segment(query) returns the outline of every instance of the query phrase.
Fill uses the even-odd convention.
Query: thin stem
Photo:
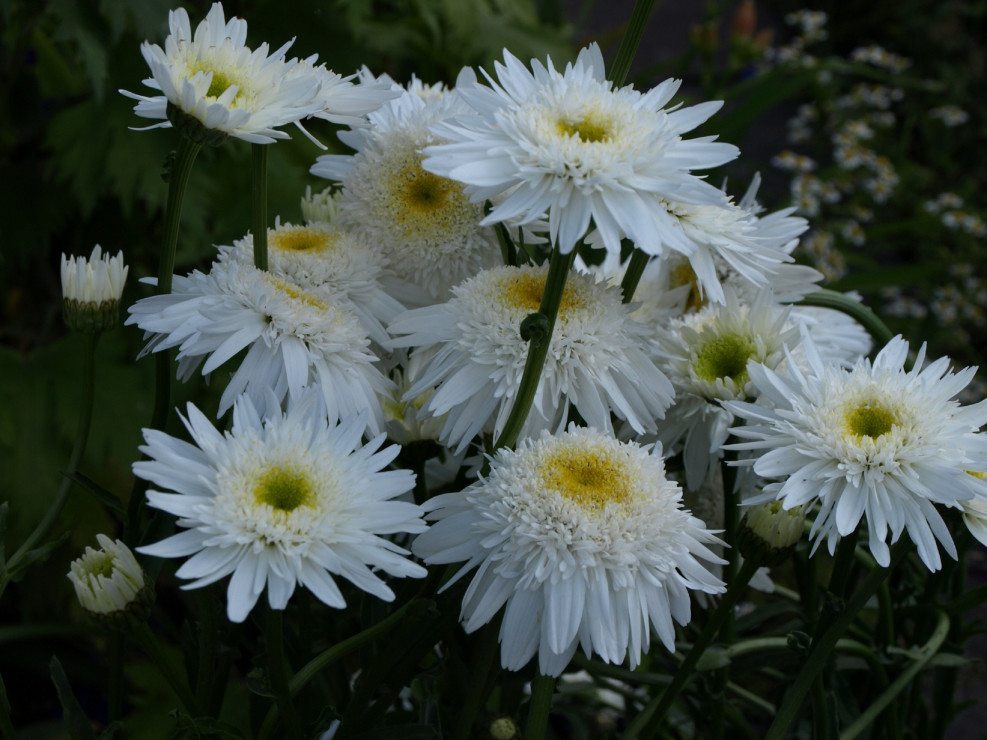
[[[39,523],[24,542],[9,559],[0,573],[0,596],[9,583],[26,564],[22,565],[42,539],[47,536],[57,521],[66,503],[73,484],[72,478],[77,471],[87,444],[91,423],[94,401],[94,358],[98,334],[86,334],[84,338],[83,351],[81,395],[82,402],[75,439],[60,485],[54,500]]]
[[[841,599],[845,598],[849,584],[849,576],[853,566],[857,542],[859,538],[859,528],[841,539],[837,547],[829,584],[829,590],[833,596]]]
[[[546,734],[550,709],[556,681],[555,677],[543,675],[539,672],[532,682],[531,697],[527,720],[525,727],[524,738],[545,738]]]
[[[840,736],[840,740],[852,740],[872,724],[878,716],[912,680],[925,666],[938,651],[947,637],[950,627],[949,617],[943,611],[938,611],[936,627],[927,643],[920,648],[916,660],[895,679],[881,694]]]
[[[546,318],[546,327],[544,333],[531,339],[524,369],[513,407],[501,433],[494,446],[494,450],[506,447],[514,448],[526,420],[537,389],[548,352],[557,315],[564,291],[565,284],[576,254],[575,248],[569,254],[562,254],[556,248],[551,255],[545,287],[538,312]]]
[[[268,145],[255,144],[251,147],[252,155],[252,223],[254,264],[258,269],[267,271],[268,267],[267,228],[267,177]]]
[[[758,563],[752,559],[744,562],[736,578],[728,584],[727,592],[723,596],[681,665],[676,672],[670,685],[659,695],[654,698],[636,717],[622,736],[623,740],[630,740],[639,736],[646,738],[659,729],[665,715],[680,691],[692,674],[697,662],[718,632],[722,624],[733,611],[735,605],[746,589],[748,583],[758,569]]]
[[[0,675],[0,732],[2,732],[3,740],[16,740],[17,734],[11,719],[9,702],[6,693],[5,685]]]
[[[724,568],[724,579],[729,585],[737,575],[738,565],[737,537],[740,518],[740,503],[736,483],[737,468],[729,463],[737,458],[737,453],[728,450],[721,465],[723,489],[723,511],[724,539],[728,546],[725,553],[726,564]],[[724,625],[724,640],[728,642],[732,641],[734,636],[734,614],[732,610],[727,616]]]
[[[487,678],[493,669],[499,643],[498,636],[498,628],[494,625],[488,624],[478,636],[480,645],[473,667],[472,675],[473,679],[470,684],[464,704],[461,709],[453,738],[457,740],[468,740],[480,709],[487,697],[486,688],[488,684]]]
[[[198,607],[199,627],[198,662],[195,689],[197,699],[204,708],[210,709],[210,698],[213,694],[213,680],[215,664],[216,652],[217,610],[212,591],[208,589],[197,589],[195,593]]]
[[[159,641],[145,621],[134,627],[131,633],[151,659],[151,660],[182,703],[187,713],[194,717],[202,716],[201,709],[195,697],[192,693],[182,670],[176,665],[162,647]]]
[[[122,718],[123,693],[124,635],[114,632],[110,637],[109,676],[108,687],[108,716],[110,723]]]
[[[623,293],[622,303],[627,303],[631,302],[644,271],[651,257],[639,249],[635,248],[632,253],[630,258],[621,283]]]
[[[831,726],[829,720],[829,716],[825,686],[821,680],[815,680],[812,686],[812,738],[820,740],[830,740],[831,736]]]
[[[609,79],[613,82],[614,87],[618,88],[624,85],[632,62],[640,43],[645,28],[654,6],[654,0],[636,0],[627,28],[613,63],[610,67]]]
[[[854,592],[843,610],[819,638],[815,640],[808,657],[791,688],[787,694],[764,740],[782,740],[788,728],[794,720],[804,699],[816,677],[820,674],[840,637],[880,585],[897,565],[907,555],[909,543],[901,539],[892,549],[891,560],[888,568],[876,568],[867,575]]]
[[[289,683],[289,692],[292,697],[325,668],[350,652],[359,648],[385,633],[406,618],[412,607],[418,608],[431,603],[417,598],[406,603],[386,618],[365,630],[330,647],[311,660],[294,674]],[[278,716],[278,706],[274,705],[269,710],[256,737],[260,740],[270,737]]]
[[[301,724],[292,702],[284,652],[283,633],[283,611],[268,606],[267,611],[266,640],[269,678],[280,713],[285,719],[287,727],[286,737],[299,740],[303,737],[302,733]]]
[[[865,328],[875,341],[876,347],[884,347],[894,336],[889,328],[868,308],[859,302],[841,293],[827,289],[821,289],[803,297],[797,305],[824,307],[840,311],[850,316],[856,320]]]

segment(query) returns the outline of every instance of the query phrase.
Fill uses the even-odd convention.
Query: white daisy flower
[[[987,421],[987,401],[963,407],[954,398],[974,377],[975,367],[952,374],[947,357],[923,367],[926,346],[921,347],[913,370],[904,371],[909,344],[898,336],[880,351],[873,363],[862,359],[851,369],[824,363],[811,340],[802,342],[809,366],[804,371],[789,361],[786,376],[759,365],[749,366],[750,377],[769,406],[727,401],[724,406],[750,423],[733,429],[734,434],[749,441],[729,446],[734,449],[760,451],[761,456],[752,461],[756,474],[778,481],[751,502],[782,500],[786,509],[802,505],[820,504],[810,532],[817,545],[825,538],[832,553],[839,538],[856,530],[862,517],[866,518],[870,551],[881,566],[889,565],[888,530],[894,543],[905,529],[917,547],[920,558],[933,571],[942,567],[936,541],[955,559],[956,549],[935,503],[957,508],[974,496],[976,479],[966,471],[987,472],[987,435],[978,431]]]
[[[495,205],[484,224],[513,220],[526,224],[548,213],[551,239],[566,254],[587,233],[591,218],[609,252],[619,253],[622,233],[651,255],[661,252],[663,224],[655,197],[696,204],[722,202],[722,193],[690,172],[717,166],[738,156],[736,147],[704,137],[686,141],[681,136],[705,121],[721,106],[721,102],[710,102],[687,108],[664,110],[680,84],[670,79],[643,95],[629,86],[617,89],[606,79],[600,47],[593,43],[560,73],[548,59],[546,66],[532,59],[532,72],[505,49],[504,64],[496,63],[497,82],[487,75],[491,87],[479,85],[470,69],[462,71],[455,90],[474,110],[473,115],[459,117],[434,125],[433,131],[448,142],[427,147],[424,166],[431,172],[462,181],[475,201],[493,200]]]
[[[422,411],[433,416],[447,414],[440,439],[462,451],[479,432],[492,430],[495,436],[502,432],[520,385],[529,345],[519,334],[520,321],[538,310],[547,277],[547,266],[503,266],[485,271],[454,289],[454,297],[446,303],[412,310],[399,316],[388,328],[393,335],[404,335],[392,341],[394,347],[417,347],[415,356],[423,356],[426,366],[407,395],[412,398],[435,389]],[[672,399],[672,385],[645,352],[648,328],[629,318],[630,307],[622,303],[620,290],[595,281],[590,275],[569,274],[544,367],[522,436],[530,436],[544,429],[562,429],[571,404],[589,425],[611,431],[611,413],[627,421],[637,432],[653,431]]]
[[[337,202],[337,220],[382,253],[390,264],[389,274],[384,279],[392,295],[409,306],[423,306],[448,299],[450,288],[483,269],[502,262],[497,236],[491,227],[480,227],[484,206],[470,201],[462,184],[422,169],[422,148],[438,140],[428,127],[433,123],[461,111],[463,107],[453,95],[424,96],[414,91],[403,91],[398,99],[387,102],[382,108],[369,116],[370,127],[341,133],[339,138],[358,151],[353,155],[323,155],[310,170],[315,175],[340,181],[343,187]]]
[[[709,304],[703,309],[673,321],[668,330],[659,332],[658,351],[663,358],[660,364],[675,388],[675,401],[658,430],[658,438],[666,449],[672,450],[682,441],[687,487],[695,491],[701,485],[720,456],[734,417],[718,401],[753,399],[758,393],[748,373],[748,363],[753,362],[775,369],[786,360],[785,350],[795,351],[801,340],[799,326],[790,318],[790,309],[772,304],[770,292],[764,291],[753,304],[741,302],[733,292],[727,290],[725,305]]]
[[[406,309],[381,288],[380,278],[386,262],[380,254],[341,226],[325,223],[298,225],[283,223],[277,218],[275,228],[268,230],[268,255],[270,272],[331,303],[336,303],[342,298],[353,310],[372,339],[380,343],[388,342],[388,337],[384,325]],[[252,234],[247,234],[243,239],[235,241],[233,247],[220,247],[221,259],[233,259],[243,264],[254,264]]]
[[[246,47],[247,23],[238,17],[225,20],[222,4],[216,2],[193,34],[187,12],[182,8],[169,11],[169,34],[163,48],[145,41],[141,49],[153,76],[143,81],[145,85],[164,94],[148,97],[122,90],[121,94],[139,101],[133,110],[139,116],[160,121],[146,128],[172,127],[176,110],[195,120],[205,128],[252,143],[265,144],[290,136],[277,128],[320,111],[324,104],[318,97],[320,81],[316,75],[299,70],[291,73],[298,60],[284,60],[291,41],[269,55],[266,42],[255,50]]]
[[[178,376],[185,380],[201,365],[206,376],[246,349],[219,402],[219,415],[225,413],[241,393],[247,393],[261,415],[271,410],[266,407],[269,388],[278,403],[299,397],[307,385],[317,385],[321,391],[330,423],[366,412],[364,418],[368,430],[375,434],[382,430],[383,416],[376,394],[388,392],[393,385],[372,364],[378,360],[368,349],[370,339],[354,314],[344,306],[304,290],[293,283],[247,264],[231,260],[215,262],[208,274],[196,271],[187,277],[175,276],[172,293],[140,299],[131,308],[127,324],[135,324],[152,335],[143,353],[177,347]]]
[[[72,562],[67,576],[72,583],[79,602],[90,613],[103,616],[130,611],[139,612],[150,603],[152,594],[145,593],[148,589],[144,572],[127,546],[120,540],[115,541],[103,534],[96,534],[100,547],[99,551],[87,546],[83,555]]]
[[[556,438],[545,432],[536,440],[524,440],[516,451],[501,448],[492,460],[490,474],[461,492],[434,497],[424,506],[437,521],[411,547],[428,564],[465,562],[452,581],[477,568],[463,599],[461,618],[468,633],[489,622],[500,608],[506,605],[500,632],[502,666],[519,671],[537,652],[541,674],[558,676],[565,668],[580,643],[587,656],[594,653],[605,662],[620,663],[627,659],[632,670],[649,647],[651,627],[668,650],[674,651],[674,621],[685,625],[690,619],[689,589],[722,594],[724,584],[708,572],[706,563],[723,563],[708,547],[720,541],[681,506],[681,488],[666,479],[660,448],[621,442],[597,430],[572,427]]]
[[[150,460],[134,463],[134,473],[166,491],[148,490],[148,504],[174,515],[183,531],[137,551],[159,557],[191,557],[177,571],[178,578],[195,579],[183,588],[203,587],[232,574],[227,591],[227,611],[230,621],[243,622],[266,586],[270,608],[284,610],[297,584],[331,607],[343,608],[346,602],[332,575],[341,576],[363,590],[389,602],[394,592],[370,569],[379,569],[394,577],[424,577],[426,570],[405,557],[408,553],[385,537],[397,533],[419,533],[426,528],[417,505],[393,500],[413,488],[413,475],[406,470],[385,470],[400,450],[395,445],[381,450],[383,434],[364,445],[360,444],[366,421],[354,417],[340,426],[328,422],[317,394],[310,393],[282,415],[273,398],[268,403],[276,412],[262,418],[247,396],[239,398],[234,406],[232,431],[220,434],[197,408],[190,404],[184,422],[194,443],[182,441],[157,430],[144,429],[145,445],[139,448]]]

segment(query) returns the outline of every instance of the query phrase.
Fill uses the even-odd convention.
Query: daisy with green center
[[[386,263],[381,254],[340,225],[319,222],[302,225],[283,223],[277,218],[275,228],[268,230],[269,273],[283,278],[304,290],[331,303],[345,302],[357,316],[371,338],[376,342],[384,343],[389,339],[384,325],[405,308],[385,291],[379,282]],[[235,241],[233,247],[220,247],[221,259],[232,260],[248,265],[253,264],[253,237],[249,234],[242,239]]]
[[[269,55],[266,42],[254,51],[246,46],[247,22],[236,17],[226,21],[221,3],[215,3],[193,34],[187,12],[182,8],[169,11],[169,33],[163,49],[146,41],[141,47],[152,74],[143,84],[164,94],[149,97],[120,90],[122,94],[138,101],[134,111],[140,117],[160,120],[147,128],[169,127],[190,120],[201,128],[254,143],[265,144],[290,137],[278,128],[318,112],[325,106],[318,96],[321,81],[315,74],[293,69],[298,60],[285,61],[290,42]]]
[[[691,172],[717,166],[737,157],[737,147],[713,141],[713,136],[684,141],[682,135],[707,120],[722,104],[714,101],[687,108],[665,109],[680,84],[670,79],[644,94],[629,86],[617,89],[606,79],[600,47],[593,43],[560,73],[548,59],[547,66],[533,59],[530,70],[505,50],[504,64],[496,63],[497,82],[487,74],[491,87],[479,85],[469,69],[462,71],[455,91],[473,109],[471,115],[459,116],[432,126],[436,136],[446,141],[426,148],[426,170],[463,182],[474,202],[494,201],[494,207],[483,223],[510,221],[529,223],[548,214],[551,239],[566,254],[586,235],[592,219],[608,252],[619,253],[622,234],[650,255],[662,251],[664,226],[656,197],[689,203],[721,203],[724,195]]]
[[[408,553],[387,538],[388,534],[424,532],[421,509],[414,504],[395,500],[413,488],[414,476],[406,470],[385,470],[399,452],[396,446],[381,449],[384,434],[362,445],[365,420],[352,418],[342,424],[328,423],[319,394],[309,392],[282,415],[272,397],[267,405],[276,411],[262,417],[247,397],[239,397],[234,406],[232,430],[221,434],[191,403],[184,419],[192,444],[151,429],[144,429],[145,445],[139,449],[150,459],[134,463],[134,474],[165,490],[148,490],[148,504],[176,516],[183,531],[137,551],[157,557],[191,557],[176,571],[179,578],[194,579],[183,588],[199,588],[232,575],[227,590],[227,611],[230,621],[242,622],[266,588],[271,609],[284,609],[298,584],[329,606],[342,609],[347,603],[333,576],[343,577],[361,590],[391,602],[395,594],[372,569],[397,577],[424,577],[426,570],[405,557]]]
[[[463,111],[454,95],[425,96],[415,91],[402,91],[400,96],[369,116],[370,127],[340,133],[340,139],[358,151],[353,155],[323,155],[311,169],[312,174],[340,181],[343,188],[338,200],[338,221],[383,254],[391,266],[386,282],[391,294],[407,306],[422,306],[448,299],[450,288],[484,268],[501,263],[499,244],[492,228],[478,225],[483,217],[483,205],[471,202],[462,184],[422,169],[422,148],[438,140],[429,130],[430,124]]]
[[[760,456],[748,462],[759,476],[777,481],[751,503],[780,499],[786,508],[819,504],[810,533],[817,545],[825,539],[832,553],[838,539],[855,531],[865,517],[870,551],[878,563],[886,567],[890,560],[887,538],[894,543],[905,530],[916,545],[920,558],[931,571],[942,567],[936,540],[955,559],[956,549],[936,504],[958,509],[977,495],[977,480],[966,471],[987,472],[987,435],[978,430],[987,422],[987,401],[963,407],[954,398],[974,377],[975,367],[951,373],[947,357],[924,366],[925,346],[920,349],[913,370],[904,370],[909,345],[898,336],[880,351],[873,362],[861,360],[851,369],[825,362],[811,340],[802,342],[808,363],[804,369],[789,361],[783,374],[759,365],[749,365],[750,378],[762,395],[760,403],[724,402],[726,408],[749,423],[731,431],[745,441],[729,448],[754,451]]]
[[[432,416],[446,415],[440,439],[462,451],[481,430],[500,435],[520,386],[529,346],[517,329],[524,318],[538,310],[546,282],[547,266],[503,266],[482,272],[454,289],[454,297],[446,303],[415,309],[398,316],[388,329],[395,336],[392,346],[416,348],[412,357],[424,365],[408,394],[409,399],[433,391],[422,412]],[[588,424],[602,430],[612,430],[611,413],[627,421],[636,432],[655,431],[657,421],[672,401],[672,386],[645,351],[648,328],[632,320],[619,288],[606,286],[588,275],[571,273],[566,284],[548,354],[522,435],[530,436],[544,429],[562,429],[572,406]]]
[[[71,563],[68,578],[72,583],[80,603],[89,613],[102,617],[114,616],[139,618],[146,617],[148,607],[153,599],[153,593],[147,583],[144,572],[127,546],[120,540],[115,541],[103,534],[98,534],[99,551],[87,546],[83,555]]]
[[[516,451],[503,448],[493,457],[489,474],[460,493],[437,496],[425,505],[435,523],[413,543],[413,552],[430,564],[465,562],[450,583],[476,568],[463,600],[461,618],[468,633],[480,628],[505,606],[500,635],[502,666],[518,671],[538,652],[540,674],[557,676],[565,669],[578,646],[608,663],[628,661],[632,670],[649,647],[652,626],[667,650],[675,651],[674,621],[685,625],[690,619],[690,590],[722,594],[724,584],[708,572],[706,564],[723,563],[708,548],[719,541],[681,506],[681,489],[666,478],[659,445],[652,448],[621,442],[599,431],[572,426],[563,434],[524,440]]]
[[[370,339],[354,313],[344,304],[306,290],[285,279],[232,259],[214,263],[208,275],[197,271],[186,277],[176,276],[172,293],[140,299],[131,308],[127,324],[135,324],[151,336],[143,353],[178,347],[178,376],[185,380],[201,365],[206,376],[246,349],[219,402],[219,415],[225,413],[242,392],[248,395],[261,414],[271,410],[266,407],[269,389],[278,403],[299,398],[306,386],[315,385],[320,388],[330,423],[366,412],[363,417],[369,431],[379,433],[384,418],[376,395],[389,392],[393,384],[373,366],[377,359],[369,350]]]
[[[693,490],[698,489],[721,454],[734,416],[718,403],[722,400],[752,400],[757,393],[748,373],[748,363],[753,362],[776,368],[786,360],[785,348],[795,351],[801,341],[799,327],[790,317],[790,309],[772,304],[770,292],[763,292],[754,304],[742,303],[733,292],[727,290],[724,304],[708,304],[705,308],[672,321],[668,330],[659,331],[658,354],[664,358],[660,363],[675,388],[675,400],[658,432],[658,437],[666,449],[672,449],[682,442],[687,486]]]

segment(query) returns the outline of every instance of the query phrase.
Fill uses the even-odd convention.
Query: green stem
[[[821,289],[803,297],[796,305],[824,307],[838,310],[850,316],[860,323],[873,338],[877,347],[884,347],[894,336],[889,328],[868,308],[861,303],[839,292],[827,289]]]
[[[724,555],[727,562],[724,568],[724,579],[727,584],[732,583],[737,574],[738,564],[737,538],[740,519],[740,503],[736,483],[737,468],[729,463],[737,458],[737,453],[729,450],[725,455],[721,465],[723,489],[723,511],[724,539],[728,546]],[[727,616],[724,626],[724,641],[732,642],[734,635],[734,614],[732,610]]]
[[[829,590],[832,595],[840,599],[845,598],[849,584],[849,577],[853,567],[857,542],[859,538],[859,528],[841,539],[837,547],[829,584]]]
[[[627,28],[613,63],[610,68],[609,78],[613,83],[614,87],[618,88],[624,85],[632,62],[640,43],[645,28],[654,6],[654,0],[636,0]]]
[[[495,444],[494,450],[505,447],[514,448],[526,420],[539,383],[544,365],[551,343],[552,334],[567,278],[575,257],[576,249],[567,254],[562,254],[556,248],[551,255],[545,287],[538,312],[547,319],[547,328],[543,335],[533,337],[529,343],[529,349],[518,392],[509,416],[500,435]]]
[[[542,675],[540,671],[532,681],[531,697],[524,735],[525,738],[546,738],[549,714],[556,681],[555,677]]]
[[[728,584],[728,588],[680,667],[676,671],[671,684],[659,695],[654,698],[636,717],[622,736],[623,740],[630,740],[639,736],[647,738],[660,728],[664,716],[692,674],[697,662],[718,632],[722,624],[733,611],[735,605],[746,589],[748,583],[758,569],[758,563],[752,559],[744,561],[736,578]]]
[[[10,708],[5,686],[2,676],[0,676],[0,732],[2,732],[3,740],[16,740],[17,736],[10,714]]]
[[[188,683],[183,673],[166,652],[146,622],[135,625],[131,633],[146,653],[182,703],[187,713],[193,717],[202,717],[202,711],[195,697],[190,690]]]
[[[196,589],[195,598],[198,606],[199,628],[198,661],[195,689],[197,700],[201,706],[210,709],[210,699],[214,693],[213,681],[216,655],[217,607],[212,590],[208,589]]]
[[[263,144],[254,144],[251,149],[252,153],[252,221],[254,264],[260,270],[268,270],[267,227],[267,176],[268,146]]]
[[[279,711],[284,718],[287,726],[286,737],[299,740],[303,737],[301,724],[292,701],[284,651],[283,632],[283,611],[267,606],[266,640],[269,678]]]
[[[456,740],[468,740],[480,709],[487,697],[488,678],[493,670],[499,645],[498,634],[499,628],[494,624],[488,624],[478,636],[479,648],[476,658],[473,664],[472,679],[470,683],[464,704],[461,709],[453,737]]]
[[[623,302],[628,303],[632,301],[638,285],[645,269],[651,257],[639,249],[635,248],[632,253],[630,258],[621,283],[621,287],[623,292]]]
[[[42,519],[24,542],[9,559],[0,573],[0,597],[4,592],[6,587],[22,568],[30,565],[32,552],[42,539],[47,536],[57,521],[66,503],[73,484],[72,477],[77,471],[87,444],[91,423],[94,401],[94,356],[99,334],[85,334],[83,346],[82,381],[81,392],[82,404],[74,443],[55,498]]]
[[[812,737],[816,740],[830,740],[832,729],[829,720],[829,714],[827,704],[827,698],[824,683],[820,680],[815,680],[812,686]]]
[[[788,692],[764,740],[782,740],[788,728],[794,720],[806,695],[815,679],[824,668],[832,651],[840,637],[880,585],[886,579],[897,564],[907,555],[909,545],[907,541],[901,540],[892,549],[891,560],[888,568],[876,568],[867,575],[854,592],[841,613],[835,617],[830,625],[813,644],[809,655],[791,688]]]
[[[108,717],[110,722],[120,720],[122,716],[123,692],[124,635],[114,632],[110,637],[109,675],[108,688]]]
[[[950,623],[948,616],[943,611],[937,611],[938,620],[935,629],[927,643],[920,648],[916,660],[891,683],[881,694],[840,736],[840,740],[852,740],[872,724],[881,712],[905,689],[915,676],[919,673],[938,651],[949,633]]]
[[[406,603],[386,618],[365,630],[330,647],[311,660],[294,674],[289,683],[289,692],[292,697],[325,668],[350,652],[359,648],[385,633],[406,618],[413,605],[417,607],[429,603],[423,600],[415,599]],[[258,740],[263,740],[271,736],[278,714],[278,708],[276,704],[270,708],[257,735]]]

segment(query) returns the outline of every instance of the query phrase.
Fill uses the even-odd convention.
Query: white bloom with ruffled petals
[[[139,101],[134,110],[138,116],[161,121],[145,128],[172,127],[167,111],[170,104],[196,120],[205,128],[215,130],[251,143],[264,144],[290,137],[280,127],[320,111],[325,103],[316,98],[321,84],[317,75],[294,69],[298,60],[284,60],[291,41],[270,54],[266,42],[254,50],[246,46],[247,21],[235,17],[226,22],[222,4],[216,2],[193,34],[187,12],[182,8],[169,11],[169,30],[164,49],[145,41],[141,49],[153,75],[143,83],[163,95],[149,97],[121,90],[123,95]]]
[[[135,474],[163,490],[148,490],[148,505],[176,516],[181,532],[137,551],[157,557],[190,557],[175,573],[180,578],[193,580],[183,588],[200,588],[232,575],[227,590],[227,611],[230,621],[243,622],[266,587],[270,608],[284,609],[298,584],[329,606],[342,609],[346,602],[333,576],[342,577],[364,591],[391,602],[395,593],[372,569],[397,577],[424,577],[426,570],[406,558],[407,552],[386,538],[389,534],[423,532],[422,510],[413,503],[393,500],[413,489],[414,477],[408,470],[385,470],[398,454],[398,446],[383,448],[384,434],[362,445],[365,421],[355,417],[340,425],[328,424],[317,394],[309,393],[284,414],[278,410],[263,418],[247,397],[235,401],[232,430],[221,434],[197,408],[190,404],[185,422],[192,444],[152,429],[144,429],[145,445],[139,449],[150,459],[133,464]]]
[[[681,507],[681,488],[666,478],[660,448],[621,442],[597,430],[573,427],[555,438],[546,432],[536,440],[525,440],[516,451],[500,449],[491,461],[490,474],[459,493],[436,496],[425,505],[435,523],[413,543],[412,550],[428,564],[465,562],[452,581],[477,568],[463,599],[461,618],[468,633],[487,623],[505,606],[500,632],[502,666],[518,671],[537,653],[541,675],[559,676],[578,647],[608,663],[628,662],[632,670],[649,647],[652,627],[667,650],[675,651],[674,621],[685,625],[690,619],[690,590],[722,594],[724,584],[707,570],[710,563],[724,563],[708,547],[719,542],[700,521]]]
[[[880,351],[873,363],[862,359],[851,369],[823,361],[813,342],[802,342],[809,365],[804,370],[789,361],[784,375],[759,365],[749,366],[750,378],[763,395],[761,403],[724,402],[729,411],[748,420],[748,425],[732,429],[735,435],[748,441],[728,446],[761,454],[751,462],[757,475],[777,481],[751,501],[782,500],[786,509],[802,505],[820,505],[810,532],[817,545],[825,539],[832,553],[838,539],[855,531],[865,517],[870,551],[881,566],[889,565],[888,533],[893,544],[906,529],[922,560],[931,571],[942,567],[936,539],[954,559],[957,551],[936,505],[958,508],[975,496],[978,480],[967,471],[987,472],[987,434],[979,431],[987,421],[987,401],[963,407],[953,398],[973,379],[975,367],[951,373],[948,358],[941,358],[924,367],[925,345],[919,350],[913,370],[904,370],[909,344],[898,336]]]
[[[605,78],[602,54],[595,43],[582,50],[575,61],[561,71],[532,59],[531,71],[505,49],[503,64],[495,63],[497,82],[488,76],[491,87],[478,84],[471,70],[462,71],[455,90],[475,112],[434,125],[433,131],[448,142],[427,147],[424,165],[431,172],[462,181],[475,202],[494,201],[494,207],[483,223],[510,221],[529,223],[548,213],[551,240],[567,253],[586,234],[592,219],[608,251],[619,253],[621,234],[626,234],[641,249],[653,255],[662,251],[662,223],[656,197],[696,204],[722,202],[722,193],[690,172],[717,166],[737,157],[738,149],[708,136],[684,141],[681,136],[707,120],[722,104],[710,102],[686,108],[664,109],[678,89],[680,81],[668,80],[644,94],[628,86],[617,89]]]

